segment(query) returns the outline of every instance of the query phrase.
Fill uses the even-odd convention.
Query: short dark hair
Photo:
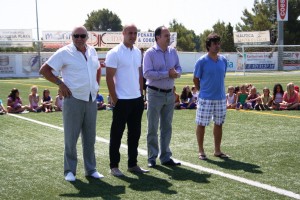
[[[211,47],[211,42],[220,42],[221,39],[219,35],[215,33],[211,33],[207,36],[206,43],[206,48],[208,52],[209,50],[210,45]]]
[[[165,26],[161,26],[157,28],[156,29],[154,33],[155,41],[157,41],[157,38],[156,37],[161,35],[162,29],[167,28]]]

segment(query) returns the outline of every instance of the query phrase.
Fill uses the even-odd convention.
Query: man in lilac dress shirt
[[[177,162],[171,159],[172,153],[169,147],[172,133],[172,123],[174,107],[174,95],[172,90],[174,85],[174,80],[180,77],[182,71],[177,53],[175,49],[169,46],[170,40],[170,32],[166,27],[162,26],[155,29],[155,38],[156,44],[145,52],[143,67],[143,76],[147,79],[146,83],[148,87],[148,108],[147,112],[148,124],[147,142],[148,152],[148,167],[156,167],[156,159],[159,155],[160,162],[164,165],[171,166],[181,165]],[[160,148],[158,145],[158,126],[160,122]]]

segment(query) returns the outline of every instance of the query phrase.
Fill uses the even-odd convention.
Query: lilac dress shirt
[[[174,79],[169,77],[169,70],[174,67],[177,72],[181,75],[182,71],[182,69],[180,65],[178,56],[177,51],[173,48],[169,46],[165,52],[156,44],[154,46],[148,49],[145,53],[143,61],[143,72],[144,78],[146,78],[147,79],[146,84],[152,86],[162,89],[173,89],[174,83]]]

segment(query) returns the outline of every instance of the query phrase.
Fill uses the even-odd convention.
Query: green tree
[[[277,38],[277,9],[276,11],[277,4],[277,0],[260,0],[262,1],[254,0],[254,6],[251,13],[246,8],[243,12],[244,17],[240,17],[244,24],[240,23],[236,24],[236,31],[258,31],[269,30],[271,35],[271,42],[273,37]],[[284,21],[284,44],[289,45],[300,44],[300,31],[299,33],[300,27],[299,15],[300,5],[300,0],[288,0],[288,21]]]
[[[89,31],[121,31],[122,29],[121,21],[119,17],[118,16],[107,9],[101,9],[103,10],[93,11],[89,14],[87,14],[88,19],[85,20],[85,24],[84,25],[87,29]]]
[[[201,51],[205,52],[207,51],[206,46],[206,39],[209,34],[213,32],[214,31],[210,30],[206,29],[208,30],[204,30],[202,34],[200,34],[200,45],[201,43],[200,47]]]
[[[233,38],[233,28],[230,23],[227,25],[223,22],[218,21],[217,23],[213,25],[213,30],[211,31],[207,30],[203,36],[202,34],[201,44],[203,44],[202,49],[202,50],[206,51],[205,42],[206,39],[209,33],[213,32],[218,34],[221,38],[221,51],[226,52],[230,52],[235,51],[234,43]]]
[[[274,27],[274,12],[276,12],[276,7],[274,7],[275,0],[271,0],[265,1],[261,0],[261,2],[257,1],[259,0],[254,0],[254,7],[252,8],[252,12],[249,12],[246,8],[243,12],[244,17],[241,17],[241,19],[244,23],[245,24],[238,23],[236,26],[236,30],[239,31],[259,31],[272,30]]]
[[[200,35],[196,35],[194,32],[195,37],[194,35],[194,40],[195,48],[196,52],[199,52],[201,49],[201,44]]]
[[[236,50],[234,46],[233,33],[233,28],[231,24],[232,23],[228,23],[225,28],[225,32],[223,36],[222,37],[222,46],[221,44],[222,51],[227,52],[235,52]]]
[[[289,0],[288,3],[288,21],[286,22],[284,22],[284,44],[287,45],[293,45],[300,44],[300,11],[299,13],[300,7],[300,0]]]
[[[180,51],[195,51],[195,37],[196,37],[194,32],[195,31],[186,29],[185,26],[180,23],[178,23],[174,18],[173,21],[169,23],[170,27],[169,29],[171,33],[172,32],[177,32],[177,50]]]

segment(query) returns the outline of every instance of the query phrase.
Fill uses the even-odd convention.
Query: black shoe
[[[169,161],[162,163],[162,165],[171,166],[178,166],[182,164],[180,162],[176,162],[172,159],[169,160]]]
[[[148,162],[148,167],[150,168],[154,168],[156,166],[156,162],[153,160],[152,160]]]

